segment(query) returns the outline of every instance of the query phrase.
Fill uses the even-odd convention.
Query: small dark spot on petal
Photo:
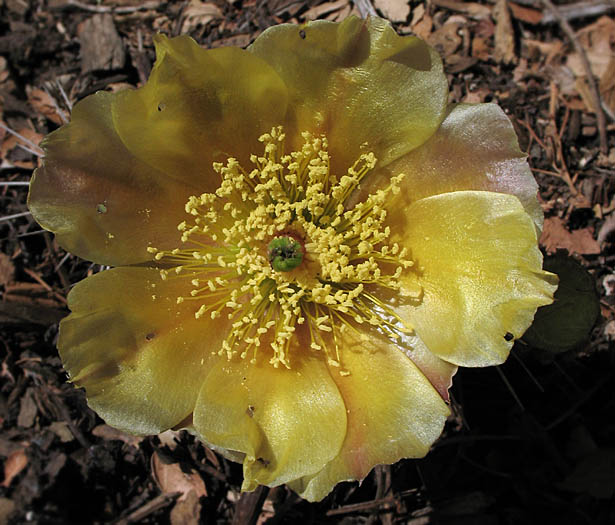
[[[163,111],[166,107],[166,104],[165,104],[161,102],[161,104],[160,102],[157,108],[159,112]]]
[[[258,460],[257,461],[263,465],[263,466],[267,467],[270,463],[271,462],[261,457],[260,457],[256,459]]]
[[[304,31],[303,29],[299,31],[299,35],[301,39],[305,39],[306,38],[306,34],[305,29]]]
[[[512,333],[508,332],[507,332],[504,337],[506,341],[512,341],[514,339],[514,335]]]
[[[248,405],[246,412],[247,415],[252,418],[254,415],[254,413],[255,407],[251,405]]]
[[[98,205],[97,203],[96,209],[99,214],[103,214],[107,213],[107,208],[105,204],[103,203],[99,203]]]
[[[145,338],[148,341],[150,341],[155,338],[156,333],[151,332],[146,335]]]

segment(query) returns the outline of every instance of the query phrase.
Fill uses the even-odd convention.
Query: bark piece
[[[114,25],[113,18],[109,13],[104,14],[96,14],[84,22],[79,26],[78,33],[81,49],[81,68],[83,73],[94,71],[122,69],[125,65],[126,55],[122,41]]]

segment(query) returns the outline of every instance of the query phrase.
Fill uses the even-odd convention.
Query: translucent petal
[[[319,356],[303,356],[299,348],[295,348],[292,357],[292,369],[274,368],[264,359],[256,365],[245,361],[222,362],[213,367],[202,387],[194,415],[194,427],[205,441],[220,447],[244,453],[244,490],[253,490],[257,484],[275,486],[316,472],[338,454],[346,432],[346,414],[342,398],[323,361]]]
[[[99,92],[76,104],[70,124],[47,136],[44,145],[46,154],[42,168],[36,170],[31,186],[28,204],[36,220],[45,228],[57,234],[59,243],[74,254],[102,264],[121,265],[137,263],[152,259],[145,249],[149,244],[162,249],[173,249],[178,243],[177,224],[185,218],[184,205],[189,196],[215,190],[221,181],[211,168],[213,161],[236,157],[247,163],[249,154],[261,152],[259,135],[282,123],[286,113],[286,87],[267,62],[239,48],[204,50],[186,35],[172,40],[159,35],[156,39],[158,58],[147,84],[139,90],[128,90],[115,94]]]
[[[345,344],[342,355],[342,364],[351,374],[346,376],[336,374],[332,375],[342,394],[347,411],[348,430],[340,454],[315,476],[307,476],[288,485],[309,501],[320,500],[329,493],[339,481],[364,478],[375,465],[392,463],[404,457],[423,457],[441,433],[449,410],[439,394],[412,361],[393,344],[373,334],[358,335],[350,331],[344,336]]]
[[[393,238],[409,248],[416,263],[415,271],[406,273],[402,286],[414,289],[422,286],[422,299],[399,306],[399,313],[407,319],[431,352],[443,359],[460,366],[487,366],[501,363],[505,360],[513,343],[512,339],[520,337],[531,323],[538,307],[550,303],[555,289],[554,276],[542,270],[542,256],[537,246],[536,230],[533,222],[516,197],[500,193],[473,191],[461,191],[432,196],[412,203],[404,210],[405,226],[394,230]]]
[[[171,39],[158,34],[155,38],[157,59],[148,81],[142,89],[120,92],[113,107],[113,118],[119,134],[129,151],[153,167],[173,176],[180,176],[208,191],[214,191],[220,183],[219,176],[212,176],[211,165],[213,161],[224,162],[230,157],[237,158],[248,167],[249,155],[262,152],[262,146],[258,141],[259,136],[284,122],[287,110],[287,91],[283,82],[276,73],[264,60],[240,48],[227,47],[205,50],[186,35]]]
[[[76,386],[85,387],[90,406],[110,425],[135,434],[154,434],[177,425],[192,412],[204,376],[218,356],[212,357],[212,352],[220,348],[221,338],[226,332],[227,319],[212,321],[207,318],[195,319],[194,312],[199,306],[196,301],[186,301],[180,305],[176,305],[176,296],[187,294],[191,287],[187,279],[172,279],[162,281],[157,270],[142,268],[118,268],[96,274],[77,284],[69,295],[69,307],[73,312],[61,322],[58,346],[65,367]]]
[[[372,181],[366,180],[365,191],[369,191],[372,186],[385,183],[392,174],[405,173],[406,177],[402,183],[402,191],[395,205],[404,207],[416,200],[433,195],[460,190],[483,190],[511,194],[517,196],[540,230],[543,222],[543,214],[537,199],[538,187],[527,163],[525,154],[520,151],[516,135],[510,121],[500,107],[494,104],[459,104],[450,107],[447,115],[439,129],[425,144],[396,161]]]
[[[100,91],[78,103],[74,108],[71,123],[48,135],[43,143],[46,153],[42,166],[36,170],[31,182],[28,205],[34,217],[41,226],[55,234],[60,245],[75,255],[103,264],[117,265],[141,262],[152,258],[145,249],[150,244],[163,249],[176,247],[179,239],[176,227],[185,217],[184,205],[190,195],[200,194],[198,187],[180,177],[172,178],[138,160],[120,141],[111,118],[111,113],[115,95]]]
[[[386,164],[422,144],[437,128],[443,118],[448,95],[448,87],[438,54],[422,41],[414,37],[400,37],[385,20],[373,17],[366,20],[350,17],[340,24],[324,21],[315,21],[303,26],[286,24],[268,28],[248,49],[272,65],[288,86],[290,106],[295,116],[295,130],[326,134],[329,141],[333,170],[336,175],[346,171],[359,155],[363,148],[374,153],[382,164]]]
[[[430,382],[443,399],[447,402],[449,401],[449,390],[453,382],[453,376],[456,374],[458,367],[440,358],[431,352],[420,338],[416,334],[408,335],[402,334],[399,343],[399,347],[413,362]]]

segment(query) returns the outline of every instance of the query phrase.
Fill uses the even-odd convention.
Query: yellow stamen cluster
[[[259,347],[271,347],[271,365],[290,367],[290,345],[297,326],[306,324],[312,350],[325,351],[329,364],[340,367],[340,336],[345,330],[366,322],[394,339],[411,330],[373,293],[380,287],[397,290],[402,272],[413,264],[404,249],[388,242],[390,231],[384,224],[386,217],[385,202],[390,193],[398,192],[403,175],[391,179],[387,187],[369,195],[364,201],[349,207],[349,197],[377,163],[373,153],[364,154],[339,178],[330,172],[327,139],[303,132],[304,144],[300,151],[285,154],[283,129],[279,126],[258,139],[264,144],[264,156],[250,156],[254,169],[247,173],[234,157],[225,164],[217,163],[212,167],[221,177],[221,185],[215,192],[191,197],[185,207],[192,220],[180,223],[181,241],[190,248],[161,251],[149,247],[156,261],[165,258],[165,267],[160,270],[163,279],[185,277],[190,279],[193,287],[189,297],[179,297],[176,301],[195,300],[202,303],[194,315],[198,318],[208,315],[213,319],[225,314],[231,323],[230,333],[217,353],[230,359],[237,355],[254,360]],[[271,239],[282,235],[296,238],[303,244],[305,256],[300,265],[290,271],[276,272],[267,257],[267,246]]]

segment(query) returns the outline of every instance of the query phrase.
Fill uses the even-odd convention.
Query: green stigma
[[[272,239],[268,246],[268,259],[273,269],[279,272],[287,272],[292,270],[300,265],[303,259],[303,249],[300,243],[292,237],[286,236],[280,236]]]

